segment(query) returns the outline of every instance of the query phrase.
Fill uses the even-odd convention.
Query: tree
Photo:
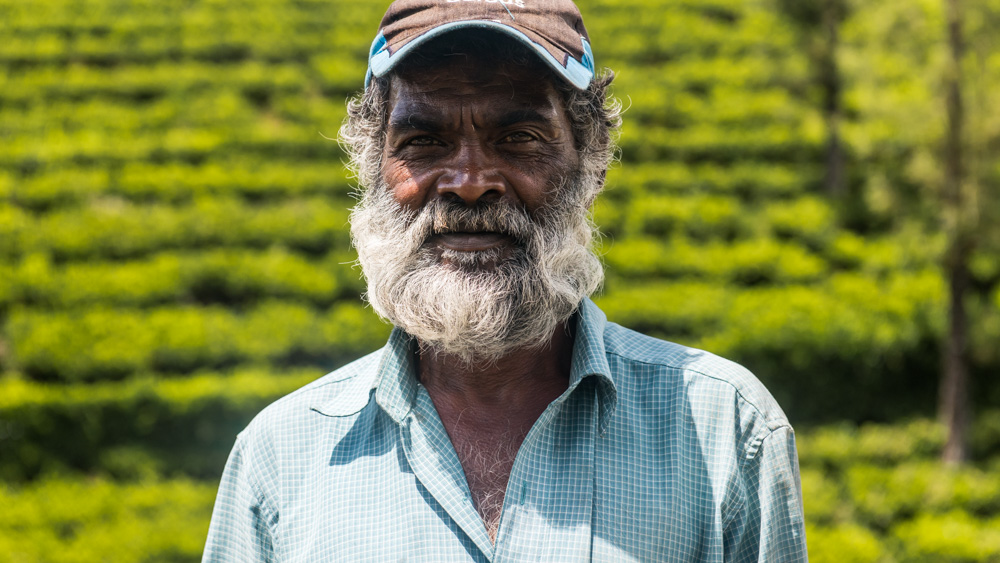
[[[827,138],[825,150],[825,165],[824,186],[827,193],[838,197],[844,193],[846,182],[846,157],[841,134],[841,123],[843,115],[842,93],[843,83],[837,57],[840,40],[839,28],[849,13],[847,0],[777,0],[778,9],[795,27],[814,70],[813,79],[820,92],[820,105],[826,126]]]
[[[944,259],[944,269],[948,284],[948,328],[945,341],[939,397],[939,417],[949,430],[942,461],[953,465],[963,463],[968,457],[969,400],[968,395],[968,316],[965,303],[970,281],[969,261],[977,229],[966,211],[964,180],[964,127],[965,115],[962,73],[964,47],[962,7],[959,0],[944,0],[947,17],[948,61],[945,77],[945,100],[947,123],[944,151],[943,209],[949,242]]]
[[[874,215],[880,215],[887,231],[920,225],[929,241],[942,240],[940,263],[945,289],[945,321],[941,336],[941,364],[937,412],[949,431],[942,457],[949,464],[961,463],[969,457],[967,434],[971,418],[970,392],[975,387],[975,361],[986,366],[1000,359],[996,344],[1000,336],[1000,298],[1000,264],[1000,202],[998,198],[1000,146],[1000,56],[995,31],[1000,23],[1000,2],[948,0],[873,0],[855,5],[856,16],[845,26],[849,44],[847,74],[858,110],[857,128],[850,133],[852,146],[869,179],[864,191]]]

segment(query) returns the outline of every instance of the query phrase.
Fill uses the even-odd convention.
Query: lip
[[[454,232],[436,235],[431,240],[432,243],[444,248],[455,251],[468,252],[484,251],[499,247],[507,244],[512,240],[509,236],[493,232]]]

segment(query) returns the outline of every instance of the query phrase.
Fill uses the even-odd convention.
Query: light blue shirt
[[[671,561],[803,561],[807,559],[798,468],[793,431],[778,405],[757,379],[744,368],[708,353],[647,337],[611,323],[591,301],[583,301],[577,319],[569,388],[545,410],[520,447],[509,479],[496,545],[492,544],[473,503],[460,463],[426,389],[415,379],[415,344],[403,331],[395,330],[384,348],[336,371],[270,405],[239,435],[222,478],[204,556],[207,562],[434,561]]]

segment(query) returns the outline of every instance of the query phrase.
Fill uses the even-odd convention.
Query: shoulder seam
[[[786,418],[769,418],[763,413],[758,405],[751,401],[745,396],[740,388],[732,382],[722,378],[705,373],[699,370],[667,363],[657,363],[638,359],[625,356],[617,352],[609,350],[605,353],[614,355],[627,361],[653,366],[660,366],[690,372],[725,384],[734,389],[735,393],[743,402],[751,407],[759,416],[763,420],[767,423],[767,427],[773,430],[784,425],[791,427]],[[778,423],[776,426],[772,423]]]
[[[741,463],[741,467],[746,463],[755,459],[765,441],[777,431],[783,429],[787,429],[794,433],[794,430],[788,422],[774,426],[768,425],[756,436],[751,440],[747,447],[747,451],[743,461]]]
[[[272,538],[272,546],[276,543],[277,535],[277,531],[274,523],[278,518],[280,513],[278,509],[272,505],[267,495],[263,491],[259,484],[255,469],[251,466],[248,466],[249,472],[246,482],[262,512],[263,519]]]

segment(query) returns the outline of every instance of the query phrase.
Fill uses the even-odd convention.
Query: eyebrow
[[[506,113],[499,117],[496,122],[498,127],[505,127],[521,123],[540,123],[547,124],[552,121],[534,108],[523,108]]]
[[[445,126],[442,119],[438,116],[432,114],[436,108],[419,108],[415,111],[404,113],[393,117],[389,122],[389,128],[396,131],[426,131],[433,132],[443,130]],[[522,123],[532,123],[549,124],[552,120],[533,108],[524,108],[511,111],[501,115],[494,120],[493,126],[502,128]]]
[[[444,128],[441,120],[433,117],[416,113],[409,113],[394,117],[389,123],[389,128],[393,130],[402,131],[410,131],[417,130],[434,132]]]

